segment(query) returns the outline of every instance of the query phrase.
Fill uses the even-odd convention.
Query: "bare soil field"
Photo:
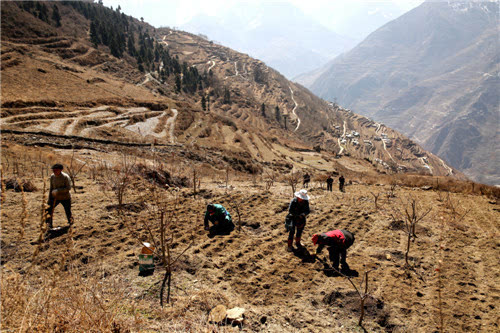
[[[168,172],[171,185],[166,187],[159,181],[161,173],[152,173],[143,167],[132,173],[121,210],[107,179],[110,174],[106,168],[87,165],[76,179],[76,193],[72,193],[74,225],[67,230],[63,209],[56,207],[54,224],[63,230],[47,238],[41,218],[48,173],[37,166],[7,164],[2,158],[4,184],[10,179],[30,180],[37,190],[33,192],[16,192],[12,189],[2,190],[2,331],[224,332],[325,332],[364,331],[357,325],[360,314],[359,297],[347,277],[333,275],[328,263],[313,259],[310,255],[316,250],[310,239],[313,234],[339,228],[354,232],[356,240],[348,252],[347,260],[353,272],[351,280],[358,287],[368,270],[368,295],[365,301],[364,329],[371,332],[493,332],[499,329],[499,201],[485,195],[428,190],[384,183],[369,185],[358,179],[342,193],[334,186],[334,192],[326,192],[321,183],[313,182],[309,188],[311,210],[303,237],[304,251],[286,252],[286,236],[284,220],[293,191],[282,175],[266,190],[264,174],[252,178],[231,172],[227,181],[224,173],[208,172],[197,181],[197,194],[193,196],[191,165],[181,161],[161,165],[153,160],[141,159],[135,162]],[[155,203],[162,197],[171,255],[179,260],[173,265],[170,303],[161,307],[159,301],[160,287],[165,273],[157,250],[155,273],[149,276],[139,276],[138,258],[143,242],[159,239],[159,221]],[[203,213],[208,202],[222,203],[232,215],[236,228],[231,234],[210,238],[203,228]],[[29,155],[48,164],[62,159],[68,165],[69,151],[46,148],[21,148],[14,144],[3,144],[1,156]],[[208,321],[209,310],[218,305],[245,308],[245,320],[241,326],[219,325]],[[431,210],[416,226],[406,265],[407,233],[402,211],[411,199],[416,199],[418,214]],[[120,154],[81,150],[76,157],[81,160],[108,158],[115,171],[120,170]],[[181,184],[183,179],[186,187],[175,188],[174,182]],[[328,258],[326,249],[319,258]]]

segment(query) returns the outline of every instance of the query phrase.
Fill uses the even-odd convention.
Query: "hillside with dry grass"
[[[195,145],[221,148],[243,154],[259,163],[270,163],[274,160],[291,164],[293,157],[278,150],[324,151],[330,158],[348,156],[367,159],[376,170],[386,172],[409,172],[439,176],[452,175],[463,177],[440,160],[400,134],[392,130],[333,104],[320,100],[302,87],[292,83],[260,61],[187,33],[166,29],[155,29],[131,17],[129,25],[141,33],[148,34],[155,53],[160,50],[186,68],[197,72],[203,79],[203,90],[192,93],[176,89],[176,75],[164,76],[163,62],[155,63],[142,72],[137,68],[138,62],[126,53],[120,58],[109,55],[109,48],[101,45],[97,48],[81,32],[71,35],[67,30],[69,25],[77,31],[88,30],[89,20],[69,6],[60,5],[63,15],[61,27],[56,28],[27,13],[17,4],[7,3],[2,6],[2,129],[10,133],[43,133],[86,138],[112,139],[124,142]],[[20,23],[33,29],[19,29]],[[201,98],[206,98],[206,108],[202,106]]]
[[[391,129],[321,100],[257,60],[189,34],[169,29],[156,29],[130,17],[124,18],[137,36],[148,34],[163,60],[142,65],[132,55],[113,56],[107,45],[95,45],[89,40],[90,19],[66,2],[57,3],[61,16],[61,25],[37,17],[36,5],[2,1],[1,216],[1,292],[2,331],[39,332],[220,332],[243,331],[284,332],[359,331],[360,297],[365,300],[363,327],[369,331],[403,332],[494,331],[498,329],[498,251],[499,189],[471,182],[431,154]],[[306,250],[287,253],[284,221],[289,203],[305,172],[312,174],[310,189],[312,211],[302,239]],[[353,231],[357,239],[347,255],[353,274],[349,278],[333,274],[325,250],[318,261],[313,259],[312,234],[338,228]],[[53,231],[48,231],[44,221],[51,164],[61,162],[73,180],[72,199],[74,225],[67,227],[62,208],[56,207]],[[221,203],[230,211],[237,228],[229,235],[210,237],[203,229],[203,213],[208,202]],[[208,314],[218,305],[245,308],[245,319],[236,325],[216,320]],[[144,241],[156,245],[154,275],[139,276],[138,257]],[[329,174],[346,176],[346,192],[326,192],[324,182]],[[405,212],[413,203],[419,220],[413,229]],[[190,74],[199,79],[194,92],[185,90]],[[365,272],[369,272],[367,294],[361,286]],[[166,76],[165,68],[175,70]]]
[[[286,235],[283,222],[292,193],[289,176],[267,174],[255,177],[194,167],[175,151],[146,153],[144,148],[126,148],[127,160],[118,152],[110,153],[97,145],[92,149],[81,149],[74,155],[49,147],[27,147],[4,142],[2,148],[2,328],[23,331],[206,332],[254,331],[279,332],[357,331],[360,312],[358,295],[346,277],[334,276],[327,262],[315,261],[310,255],[316,249],[309,240],[313,233],[339,228],[350,230],[356,235],[356,241],[348,253],[348,261],[353,271],[352,280],[359,287],[365,272],[370,272],[363,324],[366,330],[387,332],[470,331],[490,332],[498,329],[498,225],[499,217],[498,192],[487,186],[444,178],[368,177],[364,174],[350,174],[346,192],[327,192],[321,180],[313,181],[309,189],[312,212],[308,220],[303,240],[305,252],[286,253]],[[41,210],[46,200],[46,165],[60,160],[72,171],[78,170],[83,161],[89,162],[76,177],[73,198],[74,227],[67,229],[62,208],[56,209],[54,224],[60,231],[47,234]],[[155,273],[144,278],[138,275],[138,255],[144,241],[160,245],[161,211],[165,219],[165,228],[171,255],[179,260],[172,266],[172,279],[169,303],[161,307],[159,302],[160,288],[165,272],[158,249]],[[219,202],[229,209],[237,229],[227,236],[209,237],[203,230],[202,216],[207,202]],[[228,308],[241,307],[246,310],[244,323],[235,327],[210,323],[208,315],[220,303]],[[414,199],[417,217],[431,211],[416,224],[414,238],[408,238],[405,212]],[[117,198],[118,179],[127,179],[122,206]],[[4,188],[16,182],[26,185],[18,190]]]

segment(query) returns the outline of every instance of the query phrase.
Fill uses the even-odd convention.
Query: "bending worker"
[[[229,233],[234,229],[234,225],[231,217],[229,213],[222,205],[218,204],[208,204],[204,220],[204,226],[205,230],[210,230],[210,234],[225,234]],[[209,221],[213,223],[213,227],[209,228]]]
[[[318,245],[315,256],[316,256],[320,253],[325,246],[328,246],[329,256],[332,263],[332,267],[334,271],[338,271],[339,263],[340,258],[341,270],[343,272],[349,272],[349,267],[346,261],[346,251],[353,243],[355,239],[354,235],[350,232],[345,230],[338,230],[333,230],[326,233],[317,234],[313,234],[312,241],[314,245]]]

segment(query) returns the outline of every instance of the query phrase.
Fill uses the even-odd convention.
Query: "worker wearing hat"
[[[286,227],[289,233],[288,238],[287,251],[292,252],[293,250],[293,239],[295,234],[295,243],[298,248],[302,248],[301,240],[301,236],[305,226],[306,222],[306,216],[310,213],[309,202],[310,197],[307,194],[307,190],[303,189],[295,193],[294,197],[291,201],[289,207],[289,212],[287,218],[291,223]]]

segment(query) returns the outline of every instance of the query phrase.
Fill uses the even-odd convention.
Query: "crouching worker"
[[[46,218],[46,223],[49,229],[53,229],[53,214],[55,208],[60,202],[64,208],[67,220],[69,225],[71,226],[73,222],[72,214],[71,209],[71,196],[70,192],[71,188],[71,181],[70,177],[66,173],[62,172],[63,168],[63,164],[55,164],[52,168],[53,173],[50,178],[50,187],[48,201],[48,206],[45,212]]]
[[[287,251],[292,253],[293,249],[293,238],[296,231],[295,239],[295,243],[298,249],[302,248],[301,240],[301,236],[305,226],[306,222],[306,216],[310,213],[309,200],[310,198],[307,194],[307,190],[303,189],[295,193],[294,197],[291,201],[289,207],[289,212],[287,216],[287,220],[289,220],[291,224],[286,224],[287,231],[289,232],[288,239]]]
[[[312,241],[314,245],[318,245],[316,252],[315,257],[320,253],[325,246],[327,246],[329,253],[329,257],[332,263],[332,267],[335,272],[338,272],[339,262],[340,258],[341,272],[350,272],[349,266],[346,261],[346,251],[353,243],[355,239],[354,235],[350,232],[345,230],[340,230],[336,229],[338,230],[333,230],[326,233],[317,234],[313,234]]]
[[[228,234],[234,230],[234,225],[232,221],[231,217],[229,213],[222,205],[218,204],[208,204],[204,220],[204,226],[205,230],[209,230],[211,235],[222,234]],[[209,221],[213,223],[213,227],[209,227]]]

